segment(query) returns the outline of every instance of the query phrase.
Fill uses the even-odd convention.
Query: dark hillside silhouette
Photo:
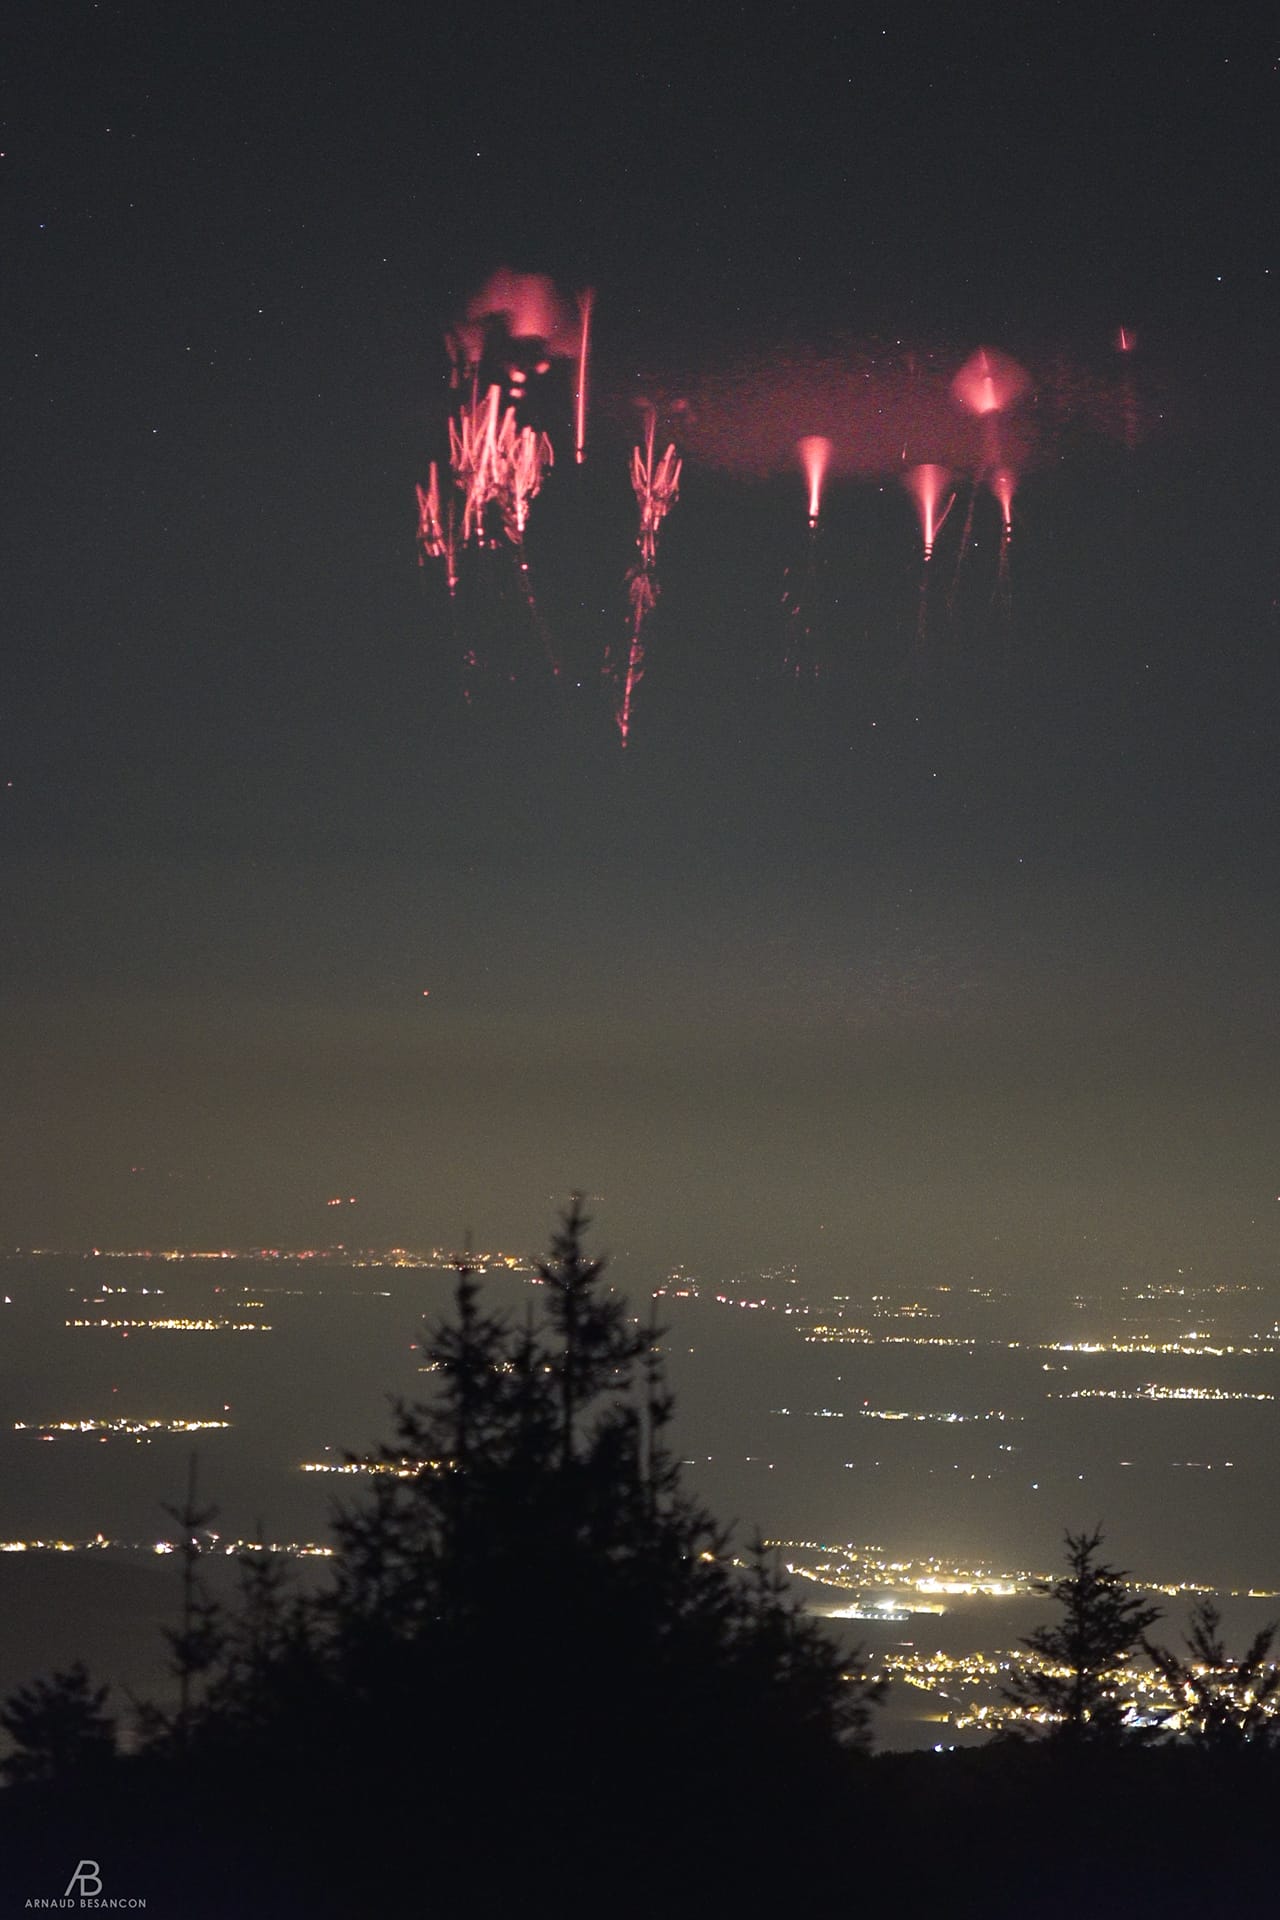
[[[461,1263],[452,1316],[427,1331],[428,1398],[396,1406],[391,1441],[369,1460],[369,1491],[338,1515],[332,1580],[317,1597],[294,1594],[284,1565],[265,1553],[243,1556],[239,1606],[215,1607],[200,1582],[202,1508],[193,1481],[178,1508],[181,1625],[170,1636],[177,1702],[142,1714],[139,1750],[121,1755],[104,1694],[78,1666],[11,1695],[1,1719],[16,1744],[0,1799],[0,1888],[14,1901],[61,1897],[79,1861],[98,1862],[106,1896],[147,1899],[147,1914],[205,1920],[332,1916],[682,1916],[821,1909],[1008,1920],[1150,1915],[1201,1920],[1274,1911],[1269,1829],[1280,1781],[1266,1710],[1277,1685],[1261,1637],[1238,1664],[1227,1661],[1215,1613],[1199,1608],[1184,1662],[1146,1650],[1186,1684],[1189,1735],[1127,1726],[1121,1680],[1156,1612],[1101,1555],[1100,1531],[1067,1534],[1067,1574],[1046,1588],[1060,1614],[1026,1643],[1046,1664],[1013,1687],[1018,1703],[1045,1713],[1043,1740],[996,1740],[984,1749],[871,1756],[864,1750],[877,1691],[790,1602],[780,1570],[761,1546],[737,1563],[727,1536],[682,1484],[657,1331],[631,1316],[583,1245],[587,1223],[575,1201],[557,1231],[530,1314],[516,1325],[489,1309],[480,1277]]]

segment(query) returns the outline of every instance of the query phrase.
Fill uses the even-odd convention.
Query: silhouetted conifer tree
[[[1055,1583],[1041,1583],[1039,1590],[1053,1597],[1062,1611],[1058,1625],[1038,1628],[1021,1642],[1043,1665],[1027,1666],[1001,1689],[1010,1703],[1045,1718],[1045,1729],[1052,1737],[1069,1742],[1115,1739],[1123,1729],[1124,1704],[1116,1681],[1161,1612],[1129,1586],[1127,1572],[1098,1560],[1103,1537],[1101,1529],[1065,1535],[1067,1574]]]
[[[284,1912],[368,1912],[409,1886],[457,1911],[508,1912],[527,1895],[534,1861],[553,1862],[560,1912],[654,1912],[694,1861],[754,1895],[768,1866],[780,1888],[795,1868],[786,1837],[819,1822],[823,1835],[841,1833],[854,1763],[878,1689],[790,1602],[781,1569],[763,1554],[744,1576],[722,1530],[686,1488],[669,1437],[673,1411],[657,1328],[631,1317],[582,1246],[587,1220],[575,1199],[559,1225],[527,1318],[515,1323],[488,1308],[470,1261],[460,1260],[451,1316],[424,1336],[428,1398],[395,1404],[392,1439],[368,1459],[369,1490],[337,1515],[332,1583],[315,1598],[288,1598],[269,1554],[244,1559],[240,1610],[217,1616],[200,1589],[197,1564],[207,1521],[192,1484],[180,1509],[184,1617],[172,1640],[180,1697],[177,1719],[154,1715],[138,1758],[122,1764],[153,1834],[184,1794],[234,1839],[240,1877],[276,1875]]]
[[[1280,1688],[1280,1667],[1268,1660],[1278,1625],[1273,1622],[1258,1631],[1240,1662],[1232,1661],[1223,1641],[1220,1609],[1211,1598],[1203,1598],[1194,1605],[1185,1642],[1186,1658],[1148,1642],[1146,1650],[1179,1704],[1175,1728],[1207,1748],[1233,1750],[1272,1743],[1280,1736],[1280,1725],[1272,1705]]]
[[[101,1770],[115,1752],[115,1723],[104,1710],[109,1688],[91,1688],[85,1666],[78,1661],[69,1668],[15,1690],[0,1709],[0,1725],[14,1742],[14,1749],[0,1764],[7,1781],[64,1786]]]
[[[177,1544],[182,1576],[182,1606],[180,1627],[164,1630],[172,1652],[172,1669],[179,1685],[179,1704],[176,1719],[166,1723],[168,1733],[179,1742],[187,1740],[191,1731],[198,1683],[206,1681],[213,1672],[225,1647],[225,1632],[220,1608],[208,1595],[198,1573],[199,1562],[204,1546],[200,1536],[217,1516],[217,1506],[200,1507],[196,1502],[197,1456],[190,1456],[186,1498],[181,1506],[167,1506],[164,1510],[180,1528]]]
[[[580,1412],[602,1397],[630,1386],[632,1366],[650,1343],[628,1324],[624,1303],[605,1294],[596,1287],[607,1263],[586,1258],[582,1243],[589,1222],[582,1210],[581,1196],[575,1195],[553,1239],[549,1258],[535,1267],[548,1292],[548,1321],[553,1340],[550,1365],[559,1390],[561,1463],[567,1470],[576,1458]]]

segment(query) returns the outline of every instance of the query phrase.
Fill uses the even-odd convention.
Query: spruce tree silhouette
[[[1269,1661],[1278,1624],[1272,1622],[1258,1631],[1241,1660],[1233,1661],[1225,1650],[1220,1609],[1212,1598],[1202,1598],[1193,1608],[1185,1641],[1186,1655],[1182,1657],[1160,1646],[1145,1643],[1148,1654],[1180,1704],[1173,1719],[1175,1730],[1207,1749],[1233,1751],[1275,1744],[1280,1732],[1273,1703],[1280,1690],[1280,1668]]]
[[[1042,1718],[1042,1729],[1053,1739],[1070,1744],[1115,1740],[1124,1731],[1124,1704],[1116,1679],[1133,1654],[1142,1648],[1146,1631],[1162,1613],[1129,1585],[1127,1572],[1100,1561],[1102,1530],[1065,1534],[1067,1574],[1054,1583],[1041,1583],[1039,1590],[1052,1596],[1062,1610],[1059,1624],[1036,1629],[1021,1642],[1044,1663],[1016,1672],[1001,1690],[1008,1701]]]
[[[140,1754],[118,1763],[112,1843],[122,1849],[131,1830],[151,1869],[169,1846],[188,1914],[204,1912],[180,1851],[193,1806],[223,1847],[206,1910],[224,1912],[230,1887],[258,1889],[250,1911],[314,1914],[422,1910],[509,1914],[544,1880],[560,1913],[687,1911],[678,1889],[703,1881],[725,1900],[780,1896],[793,1882],[801,1834],[810,1873],[842,1860],[878,1686],[792,1604],[781,1571],[761,1550],[746,1571],[736,1564],[727,1534],[687,1490],[669,1436],[674,1413],[657,1327],[632,1315],[583,1246],[588,1220],[575,1197],[537,1270],[536,1308],[516,1324],[486,1306],[479,1274],[462,1258],[450,1318],[427,1329],[423,1352],[433,1392],[423,1402],[394,1402],[392,1439],[367,1458],[370,1491],[336,1514],[332,1581],[318,1596],[290,1595],[269,1555],[242,1563],[242,1607],[206,1618],[196,1570],[202,1515],[193,1488],[177,1517],[186,1543],[183,1628],[173,1637],[181,1694],[178,1716],[153,1715]]]
[[[834,1742],[864,1741],[873,1690],[790,1605],[780,1584],[767,1598],[736,1575],[723,1531],[687,1492],[665,1436],[674,1413],[654,1328],[643,1329],[603,1283],[604,1261],[584,1254],[586,1216],[575,1198],[536,1271],[545,1289],[542,1322],[515,1329],[482,1307],[476,1274],[461,1263],[452,1321],[430,1329],[423,1349],[438,1389],[429,1403],[396,1407],[394,1443],[380,1449],[371,1497],[337,1520],[339,1552],[330,1612],[344,1684],[359,1690],[392,1660],[403,1681],[405,1655],[429,1680],[436,1705],[460,1687],[495,1710],[493,1647],[518,1635],[532,1653],[500,1668],[505,1719],[537,1717],[543,1749],[550,1736],[539,1703],[553,1687],[560,1738],[574,1743],[618,1718],[617,1702],[630,1695],[628,1744],[634,1747],[660,1699],[675,1723],[718,1710],[737,1716],[746,1703],[782,1722],[805,1680],[804,1725]]]
[[[199,1685],[214,1673],[223,1650],[225,1637],[220,1608],[208,1595],[199,1576],[199,1563],[205,1545],[201,1537],[218,1514],[217,1506],[200,1507],[197,1503],[198,1456],[193,1452],[189,1459],[187,1492],[182,1505],[163,1508],[179,1529],[177,1545],[182,1577],[182,1606],[180,1627],[164,1630],[172,1653],[172,1670],[180,1686],[177,1716],[165,1725],[166,1734],[180,1744],[188,1738],[193,1721]]]
[[[77,1661],[69,1668],[14,1690],[0,1709],[0,1725],[13,1741],[13,1749],[0,1764],[0,1770],[8,1781],[67,1787],[101,1772],[115,1754],[115,1722],[105,1711],[108,1687],[92,1688],[85,1665]]]
[[[825,1806],[844,1808],[853,1753],[865,1747],[878,1687],[794,1607],[776,1570],[747,1578],[736,1568],[726,1533],[687,1491],[668,1435],[674,1412],[656,1328],[631,1315],[583,1244],[589,1222],[575,1197],[537,1268],[539,1311],[517,1326],[485,1307],[479,1276],[461,1260],[451,1318],[426,1330],[423,1355],[435,1391],[424,1403],[396,1403],[393,1439],[376,1454],[370,1494],[338,1515],[335,1582],[318,1610],[318,1688],[350,1751],[376,1755],[374,1804],[383,1807],[419,1763],[426,1732],[448,1767],[432,1776],[437,1825],[452,1835],[455,1867],[477,1847],[476,1782],[514,1860],[544,1850],[574,1806],[567,1876],[584,1885],[614,1872],[623,1857],[637,1887],[646,1875],[636,1855],[636,1821],[660,1780],[676,1783],[664,1811],[662,1850],[647,1855],[646,1869],[668,1872],[719,1836],[724,1873],[730,1832],[756,1834],[752,1876],[764,1873],[762,1834],[781,1835]]]

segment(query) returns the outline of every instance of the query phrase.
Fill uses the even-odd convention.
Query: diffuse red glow
[[[979,348],[964,364],[951,382],[951,391],[958,404],[978,417],[1006,411],[1027,391],[1031,384],[1029,374],[1017,362],[993,349]]]
[[[993,349],[979,348],[964,364],[951,382],[951,395],[959,406],[977,418],[980,434],[979,468],[989,471],[999,464],[1003,458],[1001,428],[1002,418],[1030,388],[1030,376],[1015,360]]]
[[[466,321],[473,324],[501,316],[512,339],[539,339],[558,357],[570,357],[577,352],[578,340],[568,303],[559,293],[549,275],[523,274],[501,267],[467,304]]]
[[[465,311],[448,326],[443,337],[451,362],[450,385],[455,391],[474,390],[484,370],[492,376],[494,355],[504,354],[503,374],[512,382],[513,399],[528,382],[529,371],[542,375],[548,371],[552,360],[578,358],[581,348],[580,325],[575,318],[574,305],[546,275],[517,273],[503,267],[467,302]]]
[[[951,390],[960,360],[953,353],[910,353],[900,344],[892,348],[852,341],[825,351],[771,352],[688,376],[677,386],[647,374],[646,389],[665,414],[682,416],[681,442],[690,460],[747,479],[762,479],[794,471],[797,431],[832,443],[825,476],[882,481],[916,460],[935,459],[956,472],[974,474],[1007,460],[1023,471],[1048,451],[1048,437],[1080,408],[1075,396],[1065,396],[1061,411],[1013,403],[1012,391],[1029,396],[1027,373],[988,348],[988,372],[979,375],[978,401],[1008,401],[1003,410],[975,414]],[[1083,396],[1093,423],[1106,432],[1105,406],[1118,413],[1118,382]],[[991,455],[992,426],[999,422],[1000,461]]]
[[[969,550],[976,496],[989,490],[1001,514],[1000,580],[1007,595],[1013,499],[1023,473],[1054,452],[1055,438],[1069,421],[1136,443],[1141,425],[1130,365],[1106,380],[1053,360],[1031,406],[1019,406],[1033,386],[1028,370],[996,348],[979,347],[955,370],[957,356],[848,342],[825,353],[805,352],[738,362],[677,391],[645,379],[664,413],[680,419],[682,446],[711,466],[746,477],[780,473],[798,462],[805,478],[810,535],[805,573],[788,574],[788,670],[818,672],[807,652],[818,584],[818,530],[827,480],[835,473],[885,481],[896,472],[914,499],[923,548],[920,629],[923,638],[929,562],[956,497],[951,476],[971,488],[949,609]],[[567,297],[546,277],[503,270],[472,298],[448,337],[455,388],[467,393],[449,424],[450,462],[456,491],[442,503],[439,466],[432,462],[426,487],[418,486],[418,561],[444,560],[450,594],[455,593],[461,550],[513,545],[534,625],[546,637],[533,600],[524,545],[530,510],[554,461],[550,438],[517,417],[546,403],[537,382],[555,356],[574,363],[571,397],[575,461],[585,461],[595,290]],[[650,405],[645,434],[630,456],[630,478],[638,510],[635,561],[627,575],[629,641],[624,674],[618,676],[606,653],[606,674],[617,686],[615,718],[624,748],[629,740],[636,690],[645,670],[645,627],[658,599],[657,555],[661,525],[678,496],[682,462],[672,443],[657,457],[656,408]],[[1136,337],[1122,326],[1113,339],[1119,355],[1132,355]],[[817,429],[795,438],[798,424]]]

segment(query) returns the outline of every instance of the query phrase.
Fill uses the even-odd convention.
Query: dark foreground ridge
[[[1235,1914],[1272,1911],[1268,1829],[1280,1779],[1267,1715],[1218,1708],[1180,1741],[1134,1736],[1110,1709],[1104,1674],[1136,1646],[1154,1616],[1098,1558],[1098,1535],[1069,1536],[1068,1577],[1054,1589],[1064,1624],[1040,1636],[1069,1672],[1045,1707],[1047,1737],[946,1754],[868,1755],[869,1721],[882,1689],[796,1609],[762,1548],[736,1567],[725,1534],[685,1490],[665,1437],[673,1414],[653,1328],[640,1328],[583,1250],[586,1221],[575,1201],[540,1268],[542,1316],[519,1328],[486,1311],[476,1277],[461,1263],[452,1320],[429,1330],[430,1402],[400,1407],[367,1499],[339,1514],[333,1580],[319,1597],[298,1598],[270,1556],[245,1557],[241,1606],[228,1615],[207,1599],[199,1574],[202,1514],[192,1493],[180,1510],[184,1614],[171,1640],[177,1704],[143,1709],[133,1750],[120,1752],[105,1696],[79,1668],[20,1690],[2,1710],[14,1746],[0,1808],[4,1911],[81,1901],[197,1920],[219,1916],[757,1913],[782,1904],[849,1912],[882,1898],[903,1914]]]

